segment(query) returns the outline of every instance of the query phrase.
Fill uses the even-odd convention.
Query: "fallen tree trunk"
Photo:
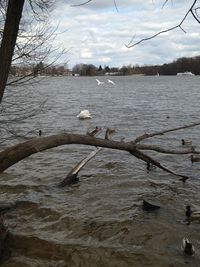
[[[62,133],[55,135],[34,139],[19,144],[6,149],[0,153],[0,173],[16,163],[31,155],[51,148],[60,146],[68,144],[77,144],[88,145],[98,147],[102,147],[106,148],[119,150],[126,151],[130,153],[136,157],[146,162],[149,162],[166,171],[168,170],[160,164],[156,164],[154,160],[150,156],[146,157],[137,151],[140,149],[140,143],[136,145],[134,142],[125,142],[109,140],[107,139],[95,138],[88,135]],[[167,172],[172,173],[172,170]],[[186,154],[190,152],[185,151]],[[141,148],[143,148],[142,144]]]
[[[142,136],[135,139],[135,141],[126,142],[122,141],[115,141],[107,139],[97,138],[88,134],[84,135],[78,134],[74,134],[62,133],[55,135],[44,137],[35,138],[25,142],[8,148],[1,152],[0,153],[0,173],[16,163],[33,154],[52,148],[64,145],[75,144],[87,145],[92,146],[113,149],[119,150],[126,151],[130,153],[137,158],[152,164],[165,171],[171,174],[182,177],[182,181],[184,181],[190,177],[178,174],[173,171],[162,165],[151,157],[140,151],[143,150],[149,150],[156,151],[160,153],[175,154],[179,154],[200,153],[192,147],[176,150],[171,150],[156,146],[152,145],[144,144],[140,144],[139,142],[147,138],[173,131],[196,126],[200,124],[200,123],[193,123],[193,124],[166,130],[151,134],[146,134]]]
[[[70,144],[79,144],[93,146],[98,147],[102,147],[121,150],[134,152],[136,146],[130,142],[120,142],[111,140],[107,140],[99,138],[95,138],[88,135],[62,133],[60,134],[54,135],[46,137],[35,138],[30,140],[8,148],[1,152],[0,153],[0,173],[2,172],[11,166],[27,157],[36,153],[41,152],[48,149],[65,145]]]

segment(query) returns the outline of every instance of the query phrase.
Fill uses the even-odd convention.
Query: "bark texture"
[[[189,177],[176,173],[166,167],[162,166],[160,162],[147,155],[139,150],[159,150],[155,147],[134,142],[115,141],[106,139],[98,138],[88,135],[61,133],[62,134],[52,135],[53,136],[35,138],[25,142],[8,148],[1,152],[0,153],[0,173],[16,163],[31,155],[51,148],[69,144],[79,144],[100,147],[125,151],[129,152],[132,155],[145,162],[150,163],[165,171],[169,173],[180,177],[184,183]],[[177,154],[181,154],[198,153],[193,148],[184,149],[182,152],[177,150]],[[170,150],[160,149],[161,153],[168,153],[170,154]],[[171,151],[173,155],[176,151]]]
[[[6,18],[4,26],[3,35],[0,50],[0,102],[1,104],[4,93],[7,81],[10,68],[13,55],[19,28],[19,24],[21,19],[24,3],[25,0],[9,0],[8,3],[7,9]]]

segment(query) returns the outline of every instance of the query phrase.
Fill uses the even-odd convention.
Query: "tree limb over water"
[[[92,146],[124,151],[129,152],[130,154],[143,161],[154,165],[163,170],[169,173],[180,177],[184,183],[189,177],[184,175],[178,174],[175,172],[164,166],[158,161],[141,151],[149,150],[167,154],[187,154],[194,153],[198,154],[194,147],[190,147],[182,149],[166,149],[159,146],[152,145],[146,144],[140,144],[139,142],[147,138],[173,131],[177,131],[181,129],[189,128],[194,127],[200,125],[200,122],[197,123],[193,123],[189,125],[184,125],[184,126],[166,130],[151,134],[146,134],[135,139],[135,141],[130,141],[126,142],[122,141],[117,141],[94,137],[87,134],[84,135],[80,134],[70,134],[65,132],[45,137],[34,138],[30,140],[13,146],[6,149],[0,153],[0,173],[1,173],[16,163],[33,154],[52,148],[64,145],[75,144]]]

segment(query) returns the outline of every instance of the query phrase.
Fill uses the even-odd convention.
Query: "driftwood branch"
[[[95,150],[94,150],[77,164],[71,170],[67,175],[65,179],[59,184],[60,187],[64,187],[64,186],[73,184],[79,181],[78,177],[77,176],[79,172],[92,158],[96,156],[96,154],[102,150],[104,148],[100,147],[102,148],[95,148]],[[93,131],[86,133],[90,136],[93,137],[100,133],[103,130],[97,126],[96,127]],[[111,139],[113,133],[114,135],[115,131],[114,129],[107,128],[105,136],[105,139]]]
[[[11,166],[29,156],[36,153],[55,147],[72,144],[78,144],[99,147],[100,150],[95,149],[95,152],[89,155],[77,165],[77,171],[78,171],[97,153],[101,150],[100,148],[106,148],[124,151],[128,152],[137,158],[152,164],[165,171],[174,175],[181,177],[183,182],[190,177],[178,174],[173,171],[162,165],[151,157],[142,152],[142,150],[150,150],[162,153],[173,154],[182,154],[199,153],[198,151],[194,151],[191,147],[185,148],[181,151],[182,150],[172,150],[152,145],[136,143],[146,138],[151,137],[169,132],[192,127],[200,125],[200,122],[191,124],[150,134],[135,139],[135,142],[114,141],[106,138],[111,134],[105,134],[105,139],[97,138],[92,135],[88,134],[84,135],[78,134],[69,134],[65,132],[55,135],[44,137],[34,138],[30,140],[8,148],[1,152],[0,153],[0,173],[4,171]],[[93,132],[93,134],[97,132],[97,127]],[[74,170],[72,169],[71,173],[74,174]],[[112,133],[114,132],[111,128]]]
[[[189,179],[189,176],[185,176],[185,175],[178,174],[168,168],[163,166],[163,165],[159,164],[161,163],[157,161],[151,157],[136,149],[134,152],[135,153],[131,152],[130,152],[131,154],[140,159],[146,162],[146,163],[150,163],[159,168],[167,172],[176,176],[181,177],[181,179],[180,180],[184,182],[188,179]]]
[[[96,154],[102,150],[104,148],[100,147],[102,148],[97,148],[94,150],[88,155],[77,164],[75,166],[67,175],[65,179],[59,184],[60,187],[64,187],[64,186],[73,184],[77,182],[78,182],[79,178],[78,180],[77,176],[79,172],[92,158],[96,156]]]
[[[142,156],[138,151],[137,147],[131,142],[122,142],[109,140],[98,138],[91,137],[87,135],[73,134],[61,133],[63,134],[54,135],[47,137],[42,137],[35,139],[30,140],[25,142],[11,147],[6,149],[0,153],[0,173],[21,160],[31,155],[51,148],[60,146],[68,144],[78,144],[94,146],[120,150],[129,152],[136,157],[145,161],[145,162],[149,162],[161,168],[159,164],[153,162],[153,160]]]
[[[72,168],[65,178],[59,185],[60,187],[64,187],[64,186],[73,184],[79,181],[78,177],[77,177],[80,170],[94,157],[95,157],[96,154],[102,150],[102,148],[97,148],[94,150],[88,155],[76,164],[75,167]],[[96,136],[98,134],[103,130],[97,126],[96,126],[94,130],[90,132],[87,132],[87,136],[88,135],[92,137]]]
[[[0,153],[0,173],[2,172],[14,164],[33,154],[46,150],[51,148],[69,144],[79,144],[92,146],[99,147],[129,151],[135,150],[135,146],[130,142],[120,142],[111,140],[107,140],[100,138],[95,138],[88,135],[74,134],[62,133],[60,134],[54,135],[46,137],[35,138],[30,140],[8,148],[1,152]]]
[[[200,151],[198,151],[193,147],[188,146],[187,148],[174,150],[175,149],[169,149],[163,148],[159,146],[147,144],[137,144],[137,149],[142,150],[149,150],[164,154],[172,154],[177,155],[192,154],[190,153],[196,154],[200,154]]]
[[[145,139],[156,136],[160,135],[164,135],[166,133],[177,131],[183,129],[190,128],[200,125],[200,122],[195,122],[197,123],[194,123],[187,125],[182,126],[169,129],[161,131],[148,134],[146,133],[138,137],[134,140],[134,143],[137,143],[143,141]]]

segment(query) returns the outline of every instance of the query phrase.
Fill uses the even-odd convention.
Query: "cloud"
[[[87,48],[85,48],[81,50],[80,55],[82,59],[91,59],[92,57],[92,52]]]
[[[99,62],[106,63],[107,63],[111,62],[111,58],[109,57],[103,56],[105,57],[100,57],[99,60]]]
[[[108,63],[112,66],[121,66],[125,64],[160,64],[172,61],[180,56],[190,56],[197,55],[199,50],[200,32],[200,27],[190,15],[184,23],[183,27],[186,32],[185,34],[180,28],[157,37],[141,44],[133,48],[127,49],[123,43],[129,43],[131,39],[136,42],[142,38],[146,38],[162,30],[178,25],[189,8],[193,1],[184,0],[168,1],[166,5],[162,8],[164,0],[148,0],[144,1],[134,0],[116,0],[118,11],[115,8],[113,0],[102,0],[100,1],[94,0],[85,5],[77,7],[71,7],[72,4],[79,4],[85,2],[80,0],[62,0],[55,8],[51,15],[52,21],[52,25],[56,26],[59,22],[59,31],[67,31],[56,38],[55,42],[59,43],[63,43],[66,48],[73,47],[72,51],[68,54],[70,67],[80,62],[84,63],[97,65]]]

